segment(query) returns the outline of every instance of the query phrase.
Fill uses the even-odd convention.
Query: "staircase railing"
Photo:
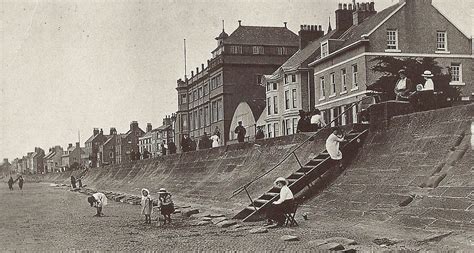
[[[253,200],[250,195],[247,189],[250,185],[267,175],[271,172],[277,168],[286,161],[289,157],[294,156],[301,169],[302,165],[295,152],[299,149],[310,140],[313,140],[316,135],[323,130],[331,127],[332,123],[336,122],[338,120],[350,110],[355,106],[367,99],[373,99],[373,97],[369,96],[361,99],[355,103],[351,105],[325,126],[320,129],[314,133],[308,138],[291,150],[288,154],[269,170],[256,177],[249,182],[239,187],[238,189],[234,190],[232,196],[229,198],[232,198],[237,195],[244,191],[245,191],[250,200],[253,206]]]

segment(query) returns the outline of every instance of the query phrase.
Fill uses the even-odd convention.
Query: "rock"
[[[312,240],[307,243],[311,245],[311,246],[318,247],[322,245],[327,243],[327,241],[323,239],[319,239],[315,240]]]
[[[205,226],[211,224],[211,222],[209,221],[198,221],[191,224],[193,226]]]
[[[270,225],[266,225],[264,226],[268,229],[277,228],[278,226],[278,224],[272,224]]]
[[[223,214],[208,214],[204,216],[207,217],[214,218],[225,217],[225,215]]]
[[[212,223],[216,225],[217,224],[226,220],[228,219],[225,217],[218,217],[220,218],[215,218],[211,220]]]
[[[268,231],[269,230],[264,227],[258,227],[253,229],[252,228],[249,232],[250,234],[254,234],[267,233]]]
[[[339,243],[343,245],[357,245],[357,242],[354,240],[342,237],[334,237],[326,239],[327,243]]]
[[[225,228],[232,226],[236,224],[237,224],[237,222],[233,220],[227,220],[223,221],[217,224],[218,227]]]
[[[179,210],[176,210],[172,213],[174,214],[181,213],[181,210],[177,209]]]
[[[344,250],[345,248],[339,243],[327,243],[322,245],[317,249],[331,250],[334,251],[340,250]]]
[[[199,212],[199,210],[197,209],[185,209],[187,210],[182,210],[181,212],[182,216],[189,217],[192,215],[200,213]]]
[[[378,239],[374,239],[373,242],[378,245],[382,246],[383,245],[389,246],[393,245],[397,243],[397,241],[388,239],[389,238],[376,238]]]
[[[213,219],[209,217],[201,217],[201,220],[204,221],[210,221]]]
[[[299,241],[299,238],[297,236],[289,235],[284,235],[280,237],[281,240],[286,241]]]
[[[358,251],[356,249],[351,248],[349,249],[345,249],[337,252],[350,253],[355,253]]]

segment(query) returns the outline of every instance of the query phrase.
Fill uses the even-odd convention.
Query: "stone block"
[[[193,226],[205,226],[211,224],[211,222],[209,221],[204,221],[200,220],[202,221],[196,221],[190,224]]]
[[[440,183],[447,175],[446,173],[442,173],[429,177],[428,179],[425,183],[420,185],[421,187],[426,188],[424,187],[434,188],[438,187],[438,186]]]
[[[218,227],[225,228],[232,226],[238,223],[236,222],[238,221],[232,220],[227,220],[223,221],[217,224]]]
[[[287,241],[299,241],[299,237],[291,235],[284,235],[280,237],[280,240]]]
[[[186,210],[181,210],[181,212],[182,216],[189,217],[195,214],[198,214],[199,212],[199,210],[197,209],[184,209]]]
[[[228,219],[225,217],[218,217],[220,218],[215,218],[211,220],[212,223],[216,225],[219,223],[224,221]]]
[[[308,243],[309,245],[314,247],[318,247],[322,245],[327,243],[327,240],[323,239],[315,239],[317,240],[312,240],[308,241]]]
[[[435,221],[426,228],[431,229],[445,229],[454,230],[458,230],[458,231],[463,229],[463,223],[461,222],[456,222],[439,219]]]
[[[325,242],[330,243],[339,243],[343,245],[357,245],[357,242],[355,240],[346,238],[344,237],[332,237],[325,240],[327,241]]]
[[[343,250],[345,249],[344,246],[339,243],[327,243],[318,247],[318,249],[324,250],[335,251]]]
[[[268,229],[264,227],[259,227],[249,230],[250,235],[251,234],[255,234],[266,233],[268,232]]]

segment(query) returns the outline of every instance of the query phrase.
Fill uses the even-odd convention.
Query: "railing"
[[[277,168],[286,161],[289,157],[294,156],[299,166],[302,167],[302,165],[295,152],[305,144],[309,141],[313,139],[319,132],[330,127],[332,123],[336,122],[338,120],[350,110],[355,106],[367,99],[373,99],[373,97],[369,96],[363,98],[350,106],[346,109],[340,114],[326,125],[317,131],[308,138],[298,145],[290,152],[279,162],[269,170],[263,173],[244,185],[235,190],[230,198],[232,198],[237,195],[244,191],[245,191],[253,205],[253,201],[247,189],[253,183],[267,175],[271,172]]]

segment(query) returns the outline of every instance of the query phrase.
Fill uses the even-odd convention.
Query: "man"
[[[297,133],[304,132],[309,132],[311,127],[310,125],[310,121],[308,119],[307,113],[303,110],[299,110],[299,114],[300,118],[298,121],[297,128]]]
[[[190,151],[190,140],[187,134],[184,134],[181,140],[181,144],[182,152],[186,152]]]
[[[211,147],[210,142],[211,142],[208,136],[207,132],[204,132],[204,134],[199,141],[198,148],[199,146],[199,150],[206,149],[210,148]]]
[[[258,125],[257,130],[255,138],[257,140],[264,139],[265,135],[264,137],[264,133],[261,126],[259,126]]]
[[[103,206],[107,205],[107,199],[105,195],[105,194],[98,192],[96,193],[92,194],[94,195],[88,197],[88,201],[91,207],[96,207],[97,210],[97,214],[95,216],[99,217],[104,215],[102,212]]]
[[[162,142],[160,146],[161,150],[161,155],[164,156],[166,155],[167,149],[165,144],[163,140],[163,144]]]
[[[409,97],[415,90],[415,88],[412,82],[406,75],[406,71],[404,69],[400,69],[398,73],[399,73],[399,79],[396,84],[394,90],[396,96],[396,100],[399,101],[408,101]]]
[[[242,121],[239,121],[238,124],[238,126],[236,127],[234,132],[237,134],[237,138],[239,143],[243,143],[245,138],[246,133],[246,129],[242,126]]]

